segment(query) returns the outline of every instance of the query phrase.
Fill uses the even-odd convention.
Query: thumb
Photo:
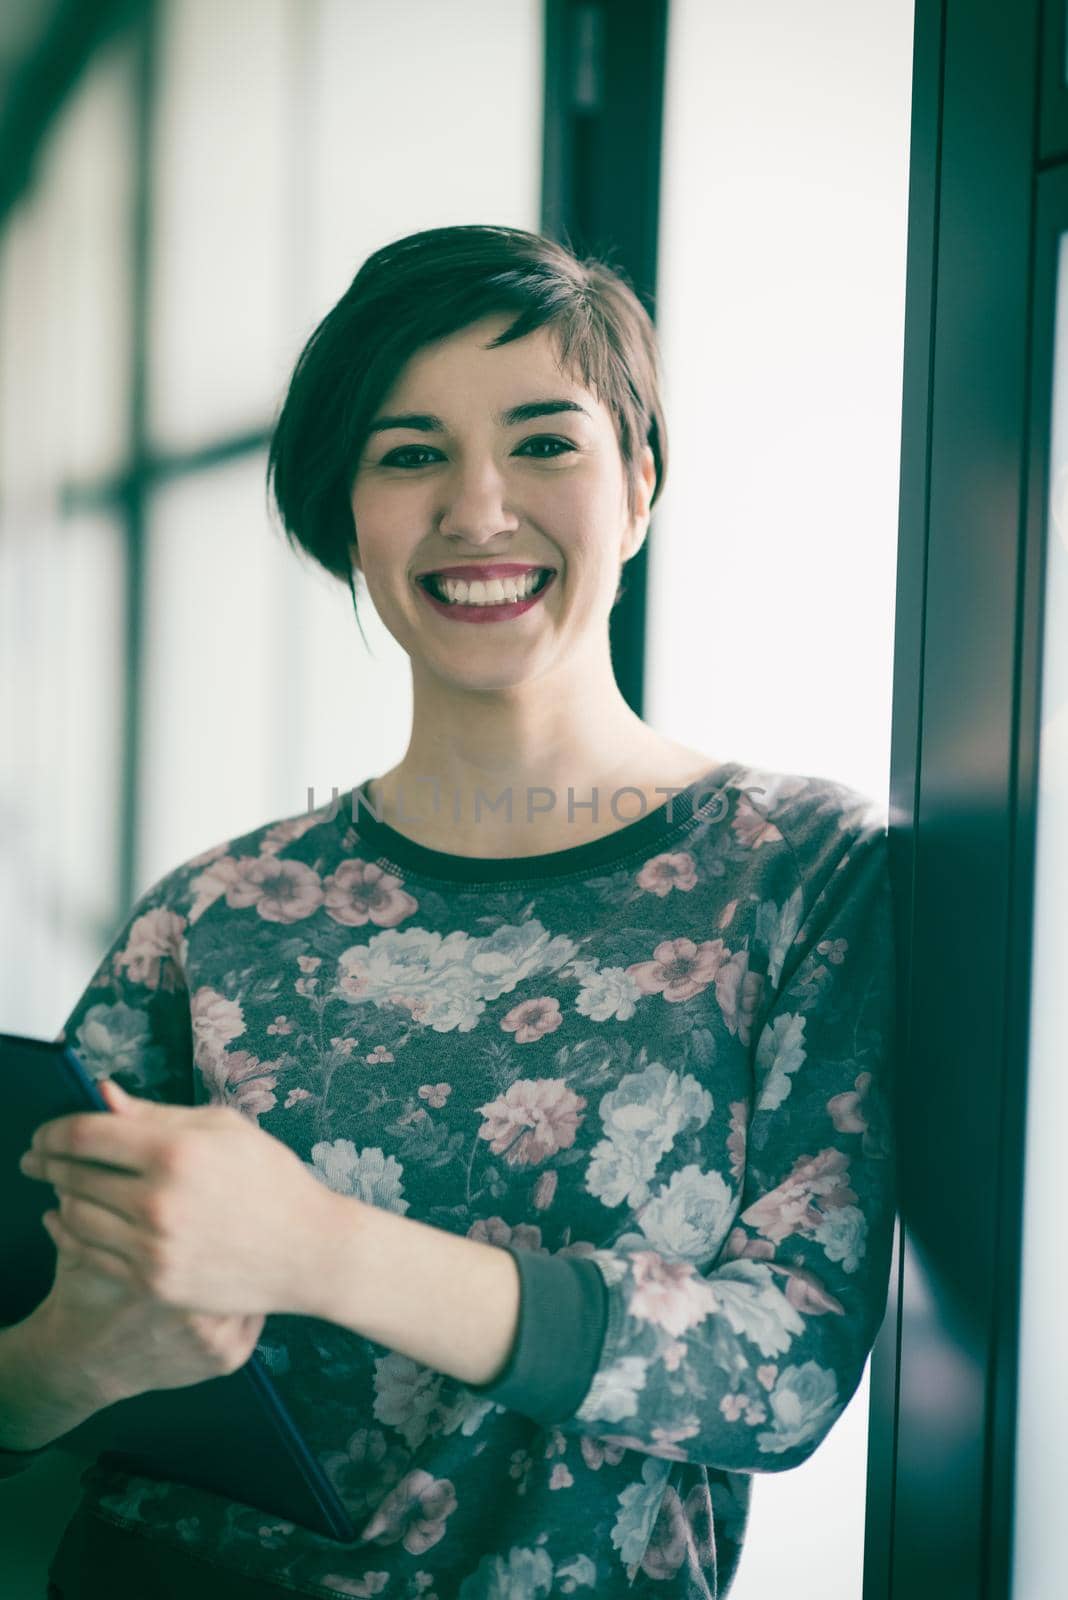
[[[115,1111],[125,1111],[135,1108],[138,1103],[136,1099],[128,1094],[113,1080],[109,1078],[99,1080],[98,1086],[108,1103],[110,1108]]]

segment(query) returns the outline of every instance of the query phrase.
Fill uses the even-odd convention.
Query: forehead
[[[463,394],[483,393],[502,405],[543,395],[576,400],[592,416],[605,411],[594,393],[584,385],[581,372],[560,367],[559,336],[555,328],[544,326],[496,348],[486,348],[516,320],[512,314],[486,318],[415,352],[403,366],[379,409],[395,411],[400,406],[438,400],[440,410],[461,384]]]

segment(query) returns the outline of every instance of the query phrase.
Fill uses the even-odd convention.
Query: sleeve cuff
[[[520,1303],[517,1333],[507,1364],[492,1384],[464,1385],[469,1391],[527,1415],[547,1426],[570,1418],[583,1403],[600,1361],[608,1318],[607,1285],[598,1267],[588,1259],[506,1247],[516,1263],[520,1280]]]

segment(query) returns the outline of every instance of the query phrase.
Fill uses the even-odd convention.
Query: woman
[[[120,1134],[223,1102],[243,1114],[185,1186],[185,1223],[174,1225],[171,1298],[244,1328],[235,1364],[257,1347],[362,1534],[350,1547],[204,1492],[95,1467],[52,1574],[56,1595],[135,1594],[225,1593],[424,1596],[726,1594],[738,1565],[753,1473],[788,1470],[810,1457],[856,1390],[885,1308],[894,1208],[890,1094],[895,976],[885,826],[869,799],[832,780],[759,771],[665,739],[626,706],[612,673],[608,623],[623,569],[644,541],[667,462],[654,329],[632,289],[608,267],[520,229],[473,226],[420,232],[372,254],[301,354],[271,442],[269,478],[289,538],[355,594],[356,574],[411,662],[414,722],[402,761],[326,809],[264,825],[178,866],[141,898],[63,1030],[91,1070],[140,1102],[109,1094]],[[106,1219],[92,1173],[53,1229],[62,1264],[119,1280],[141,1315],[165,1314],[132,1268],[148,1254],[149,1208],[130,1201],[134,1222]],[[333,1204],[328,1224],[277,1157],[283,1145]],[[141,1387],[191,1380],[172,1354],[138,1376]]]

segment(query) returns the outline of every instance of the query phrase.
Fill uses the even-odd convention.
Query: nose
[[[468,468],[460,468],[452,478],[452,491],[446,491],[443,510],[439,522],[439,530],[444,537],[463,540],[479,548],[499,535],[515,532],[520,524],[515,514],[505,509],[501,476],[492,466],[483,467],[473,464]]]

